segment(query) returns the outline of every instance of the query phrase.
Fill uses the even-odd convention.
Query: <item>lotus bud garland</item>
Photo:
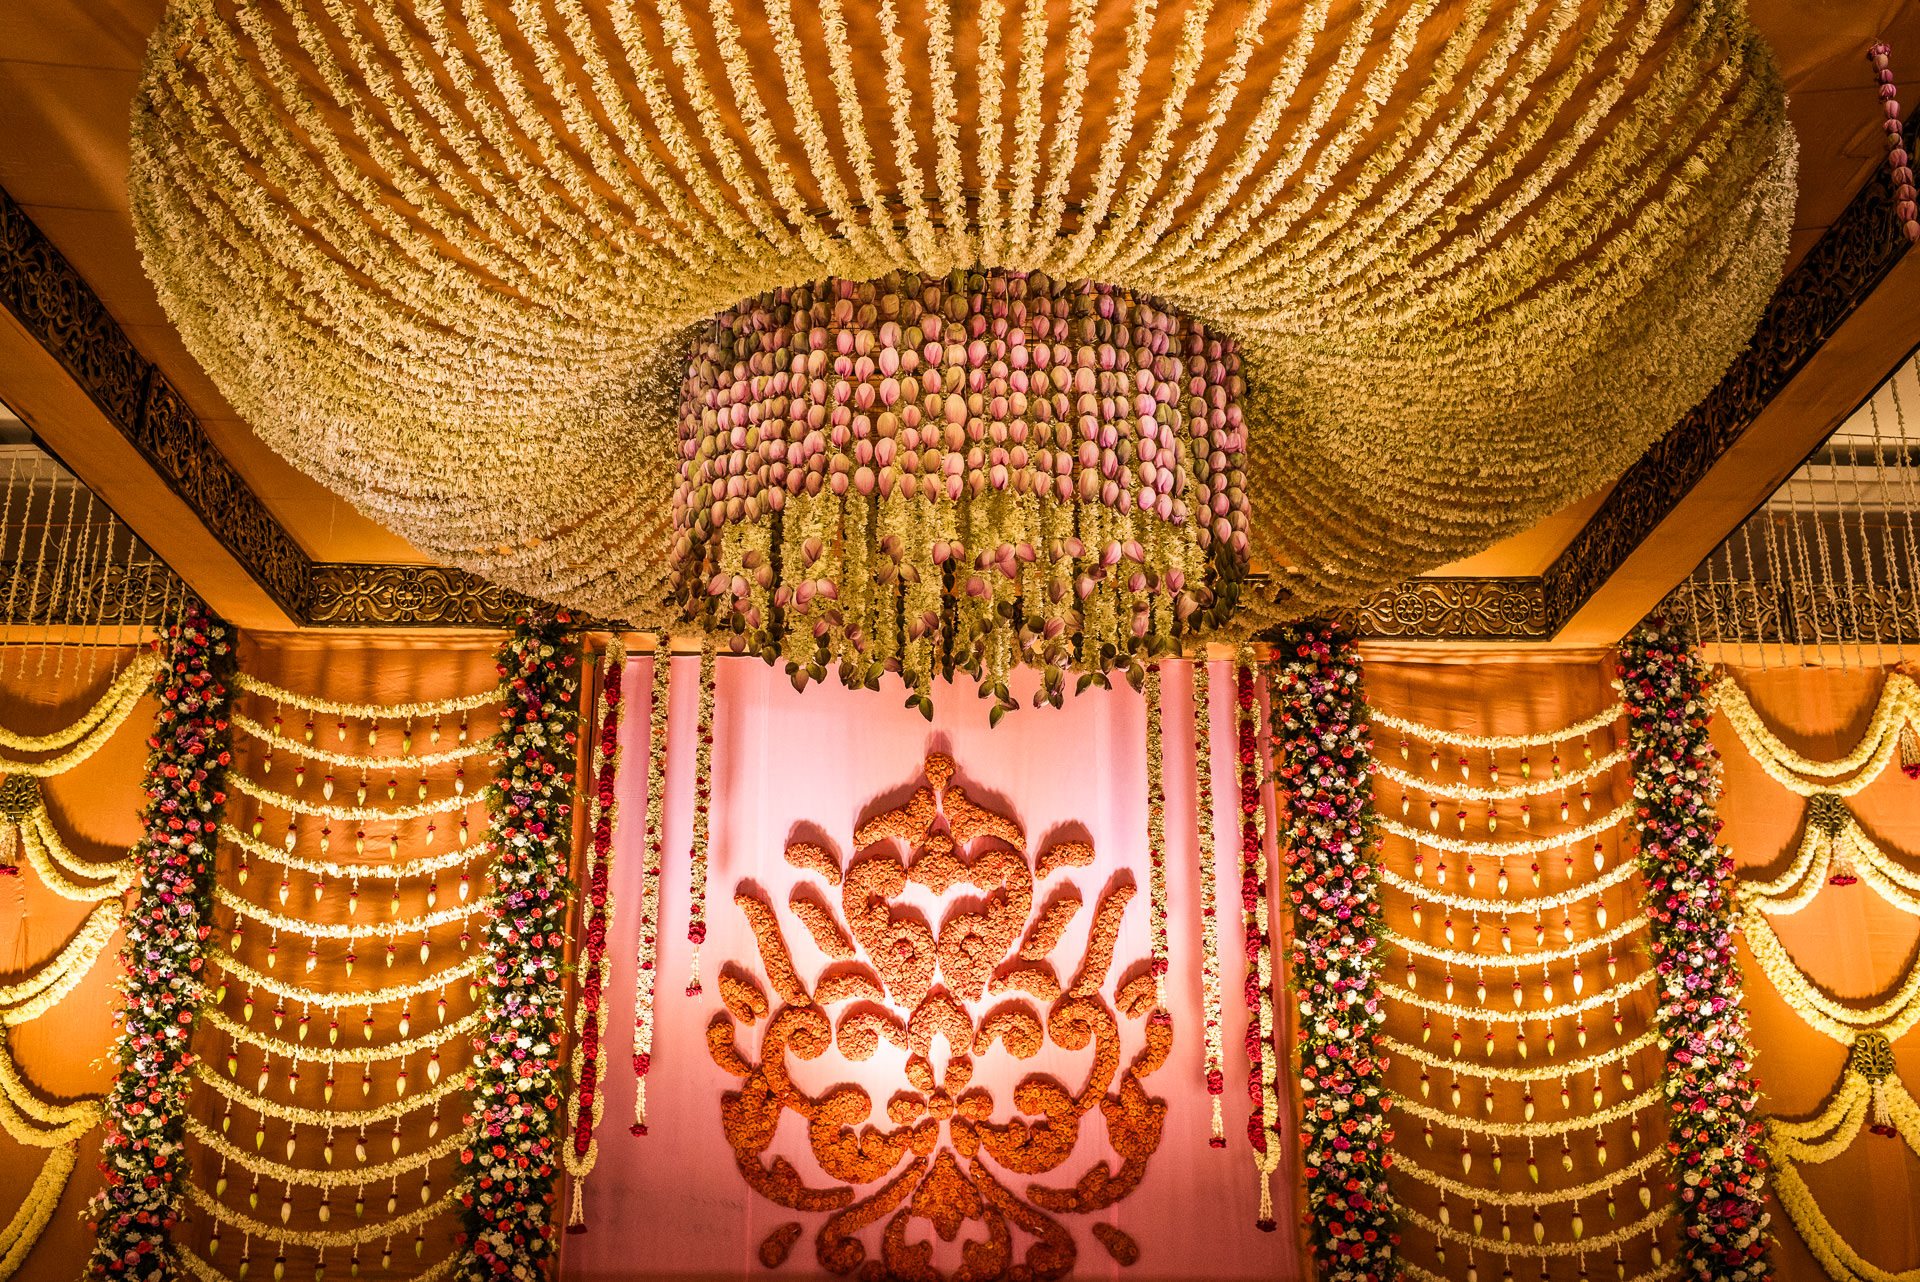
[[[730,649],[784,662],[797,687],[837,662],[844,684],[875,686],[881,671],[899,671],[923,708],[932,676],[965,669],[1005,704],[1010,667],[1025,662],[1045,672],[1036,702],[1060,703],[1069,668],[1091,685],[1124,668],[1137,685],[1145,663],[1176,648],[1178,638],[1225,620],[1246,570],[1249,528],[1240,356],[1234,340],[1119,288],[995,270],[926,277],[903,271],[865,284],[841,279],[767,293],[718,317],[690,351],[679,422],[680,467],[674,501],[676,598],[686,618],[727,639]]]

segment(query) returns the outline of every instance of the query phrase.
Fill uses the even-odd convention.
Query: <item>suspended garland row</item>
[[[626,654],[624,643],[616,636],[606,649],[594,719],[592,785],[588,795],[587,827],[589,836],[584,939],[579,965],[568,1105],[571,1142],[562,1149],[565,1166],[574,1183],[568,1232],[585,1232],[584,1184],[599,1155],[593,1134],[605,1108],[600,1090],[606,1071],[601,1052],[607,937],[616,913],[611,885],[617,805],[616,787],[620,760],[619,736],[623,709],[623,685]]]
[[[1298,1001],[1308,1231],[1323,1282],[1372,1282],[1393,1277],[1398,1240],[1386,1174],[1392,1163],[1383,1082],[1385,1068],[1377,1027],[1385,1018],[1377,983],[1383,954],[1380,898],[1373,860],[1377,829],[1372,799],[1372,747],[1357,649],[1352,638],[1323,625],[1289,628],[1280,642],[1272,676],[1271,716],[1276,738],[1276,772],[1288,819],[1285,855],[1296,922],[1291,985]]]
[[[1669,1152],[1683,1226],[1682,1262],[1685,1273],[1701,1282],[1751,1282],[1771,1276],[1765,1232],[1769,1218],[1764,1201],[1769,1163],[1755,1109],[1758,1101],[1732,934],[1731,856],[1718,842],[1719,761],[1707,735],[1712,702],[1705,667],[1678,634],[1656,620],[1642,626],[1621,643],[1617,668],[1629,724],[1642,867],[1654,965],[1659,977],[1656,1022],[1666,1054],[1665,1088],[1670,1112]]]
[[[187,1174],[182,1132],[194,1056],[189,1051],[202,957],[210,931],[215,840],[227,799],[226,772],[231,760],[228,716],[234,652],[228,626],[194,603],[169,630],[167,654],[153,685],[160,706],[149,742],[143,837],[130,856],[138,868],[139,899],[126,928],[123,1032],[112,1053],[121,1070],[107,1099],[101,1155],[105,1185],[89,1204],[89,1217],[98,1237],[87,1270],[94,1277],[164,1280],[169,1274],[168,1235],[177,1220]]]
[[[562,1125],[561,1077],[562,991],[571,845],[579,656],[564,614],[519,614],[499,654],[502,710],[494,779],[486,792],[495,862],[483,936],[492,962],[475,1043],[473,1110],[460,1164],[465,1226],[458,1275],[472,1282],[508,1277],[542,1277],[554,1255],[552,1216]]]

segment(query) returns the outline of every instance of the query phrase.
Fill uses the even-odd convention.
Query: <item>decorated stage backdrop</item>
[[[630,1047],[645,824],[649,659],[628,666],[608,988],[607,1092],[598,1163],[585,1185],[586,1233],[567,1237],[562,1268],[567,1278],[863,1275],[1018,1276],[1297,1277],[1301,1265],[1290,1224],[1292,1104],[1283,1096],[1284,1154],[1273,1182],[1282,1231],[1258,1232],[1260,1177],[1247,1136],[1248,1096],[1228,1078],[1224,1147],[1210,1147],[1189,668],[1169,667],[1165,682],[1167,968],[1162,1021],[1152,958],[1146,729],[1143,699],[1129,690],[987,725],[988,704],[937,688],[933,722],[882,697],[821,686],[798,697],[778,672],[750,663],[717,664],[705,939],[698,949],[699,993],[686,994],[697,951],[689,941],[698,658],[673,661],[658,977],[643,1136],[635,1136]],[[1243,1065],[1237,806],[1227,787],[1217,799],[1225,1044]],[[1230,668],[1214,666],[1219,777],[1234,778]]]

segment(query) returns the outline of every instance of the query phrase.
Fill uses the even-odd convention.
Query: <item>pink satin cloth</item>
[[[1049,957],[1066,985],[1079,971],[1096,907],[1113,884],[1133,882],[1102,999],[1149,966],[1146,725],[1142,698],[1127,688],[1070,699],[1063,711],[1023,707],[994,728],[968,685],[936,687],[932,724],[891,695],[817,686],[797,695],[780,671],[749,661],[719,661],[713,750],[708,934],[699,954],[704,993],[689,998],[689,874],[698,660],[684,656],[673,663],[656,1013],[644,1137],[632,1137],[634,1074],[629,1063],[642,874],[650,658],[629,665],[607,1005],[607,1073],[598,1165],[584,1186],[587,1232],[564,1239],[564,1278],[830,1277],[815,1254],[815,1234],[830,1216],[777,1206],[748,1187],[722,1129],[722,1097],[742,1084],[708,1055],[707,1024],[723,1009],[717,981],[730,963],[754,978],[779,1010],[736,891],[755,890],[775,907],[800,980],[811,989],[829,962],[786,905],[793,887],[809,882],[845,926],[838,889],[784,862],[786,844],[812,840],[849,865],[856,826],[909,797],[931,751],[950,755],[968,795],[1017,820],[1031,859],[1056,841],[1091,840],[1095,861],[1037,881],[1032,916],[1069,888],[1084,904]],[[1226,1148],[1209,1148],[1210,1100],[1205,1087],[1190,668],[1167,665],[1163,694],[1172,1055],[1142,1083],[1167,1108],[1160,1142],[1133,1194],[1099,1213],[1055,1215],[1077,1245],[1073,1277],[1294,1279],[1301,1276],[1295,1222],[1291,1073],[1282,1059],[1282,1162],[1272,1181],[1280,1232],[1258,1232],[1259,1176],[1248,1140],[1231,667],[1213,666],[1216,862],[1220,901]],[[888,1130],[887,1101],[906,1091],[905,1052],[883,1044],[872,1060],[849,1062],[833,1047],[812,1062],[786,1056],[796,1087],[815,1096],[840,1083],[858,1083],[873,1098],[871,1125]],[[1052,1076],[1073,1093],[1085,1086],[1093,1050],[1064,1051],[1049,1041],[1033,1059],[1017,1060],[1000,1043],[975,1056],[971,1087],[991,1091],[995,1123],[1015,1117],[1014,1087],[1031,1073]],[[1027,1177],[987,1165],[1006,1188],[1025,1198],[1029,1182],[1068,1187],[1098,1161],[1120,1168],[1097,1107],[1083,1119],[1073,1152],[1049,1173]],[[813,1188],[840,1186],[817,1167],[802,1118],[787,1110],[762,1161],[784,1156]],[[907,1223],[907,1240],[932,1243],[932,1265],[951,1278],[965,1242],[987,1236],[983,1220],[967,1220],[949,1243],[922,1217]],[[956,905],[978,908],[981,894],[965,884],[939,896],[912,884],[896,901],[923,914],[935,930]],[[788,1221],[803,1226],[786,1262],[771,1272],[758,1257],[762,1241]],[[1095,1222],[1118,1226],[1138,1245],[1138,1263],[1122,1268],[1091,1230]],[[1144,1043],[1145,1020],[1119,1018],[1123,1070]],[[756,1061],[768,1021],[734,1028],[736,1047]],[[878,1261],[885,1218],[861,1233],[868,1268]],[[1015,1264],[1035,1239],[1013,1228]],[[976,1022],[1002,998],[967,1003]],[[1047,1003],[1022,998],[1045,1021]]]

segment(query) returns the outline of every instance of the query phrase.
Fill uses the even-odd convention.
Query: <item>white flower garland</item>
[[[1369,707],[1370,718],[1375,724],[1398,732],[1409,739],[1433,745],[1485,751],[1550,747],[1589,735],[1620,720],[1625,709],[1617,702],[1593,716],[1560,729],[1539,734],[1511,736],[1479,735],[1468,732],[1442,729],[1399,717],[1375,707]]]
[[[375,1107],[363,1109],[313,1109],[277,1103],[247,1089],[217,1073],[202,1060],[193,1067],[195,1077],[230,1102],[241,1105],[262,1117],[270,1117],[295,1125],[344,1130],[373,1126],[440,1103],[449,1095],[467,1090],[472,1083],[467,1070],[456,1071],[424,1091],[409,1094]]]
[[[82,861],[73,855],[55,828],[45,805],[41,803],[18,827],[21,843],[29,863],[50,891],[65,899],[86,902],[119,898],[133,883],[136,873],[133,859],[125,856],[111,863],[97,864]],[[91,884],[70,879],[68,873],[84,878],[105,877],[105,881]]]
[[[1859,1033],[1878,1032],[1895,1042],[1920,1023],[1920,967],[1912,971],[1893,995],[1869,1009],[1854,1009],[1821,993],[1795,964],[1760,910],[1749,909],[1740,919],[1749,950],[1782,997],[1811,1027],[1843,1045],[1852,1045]]]
[[[1509,1193],[1496,1189],[1467,1185],[1414,1163],[1403,1154],[1395,1164],[1395,1170],[1444,1193],[1497,1207],[1538,1207],[1578,1201],[1601,1194],[1647,1172],[1662,1161],[1664,1154],[1657,1146],[1621,1170],[1588,1183],[1568,1188],[1533,1192]]]
[[[672,655],[669,640],[664,634],[657,637],[651,665],[646,806],[643,837],[642,905],[635,940],[635,980],[634,1019],[631,1054],[635,1078],[634,1120],[629,1126],[635,1136],[646,1134],[646,1081],[651,1065],[655,1015],[661,875],[665,837],[664,813]]]
[[[214,887],[214,900],[237,916],[256,921],[275,931],[319,939],[356,940],[379,937],[395,939],[404,934],[427,933],[438,927],[466,919],[482,909],[479,903],[458,904],[413,918],[361,923],[331,923],[284,916],[265,906],[249,901],[220,885]]]
[[[291,691],[245,673],[235,673],[234,686],[239,691],[316,714],[355,720],[402,720],[434,718],[494,705],[499,701],[498,687],[435,702],[386,704],[335,701]]]
[[[1527,1023],[1535,1021],[1552,1021],[1612,1003],[1650,984],[1657,974],[1650,969],[1629,980],[1574,1001],[1551,1006],[1518,1011],[1470,1007],[1425,998],[1399,988],[1389,987],[1385,991],[1392,999],[1429,1013],[1483,1023]]]
[[[193,1276],[197,1282],[236,1282],[187,1247],[181,1246],[174,1249],[172,1253],[173,1261]],[[412,1282],[440,1282],[451,1274],[462,1256],[457,1252],[442,1259],[415,1276]]]
[[[301,856],[253,837],[241,828],[228,824],[220,828],[219,837],[255,857],[266,859],[290,869],[304,871],[324,879],[356,881],[360,878],[406,880],[468,865],[485,847],[470,849],[456,848],[442,854],[401,861],[347,863]]]
[[[1680,1275],[1680,1265],[1678,1261],[1665,1261],[1629,1278],[1625,1282],[1669,1282]],[[1397,1262],[1402,1275],[1416,1282],[1456,1282],[1456,1280],[1444,1278],[1410,1261],[1402,1259]]]
[[[1473,1062],[1439,1056],[1420,1048],[1383,1035],[1382,1044],[1394,1058],[1404,1058],[1428,1068],[1442,1068],[1461,1076],[1508,1083],[1526,1083],[1559,1078],[1566,1079],[1592,1072],[1629,1058],[1657,1042],[1657,1032],[1649,1031],[1606,1052],[1561,1063],[1547,1063],[1525,1069],[1503,1068],[1488,1065],[1474,1066]]]
[[[50,1008],[90,971],[124,921],[126,911],[118,898],[104,901],[94,908],[62,950],[25,979],[0,987],[0,1007],[8,1026],[23,1023]],[[48,993],[59,994],[49,999]]]
[[[1770,731],[1744,691],[1731,677],[1724,678],[1711,689],[1712,704],[1735,730],[1743,746],[1776,782],[1803,797],[1824,793],[1843,797],[1857,794],[1877,778],[1898,751],[1901,730],[1920,708],[1920,688],[1903,673],[1895,673],[1886,678],[1866,731],[1849,752],[1829,761],[1809,758],[1792,749]],[[1820,780],[1851,776],[1844,784],[1813,783],[1795,776],[1812,776]]]
[[[72,746],[97,731],[103,739],[111,736],[112,729],[102,729],[108,723],[117,728],[145,692],[161,662],[156,652],[144,651],[118,675],[92,707],[63,729],[42,735],[25,735],[0,725],[0,748],[31,753],[45,752]],[[12,763],[0,761],[0,773],[28,773]]]
[[[1225,1147],[1222,1098],[1224,1091],[1224,1036],[1220,968],[1213,773],[1213,730],[1209,663],[1204,652],[1193,662],[1193,719],[1194,727],[1198,870],[1202,932],[1201,967],[1204,1031],[1204,1081],[1211,1100],[1211,1146]]]
[[[183,1120],[186,1133],[216,1155],[261,1178],[284,1184],[323,1190],[366,1184],[376,1184],[427,1166],[458,1151],[468,1139],[459,1127],[433,1144],[385,1162],[331,1170],[295,1167],[253,1154],[234,1144],[197,1117],[189,1114]]]
[[[1381,819],[1381,831],[1421,847],[1485,858],[1492,860],[1529,857],[1589,840],[1616,828],[1632,816],[1634,808],[1629,800],[1599,819],[1553,836],[1514,842],[1490,842],[1455,839],[1409,827],[1385,816]]]
[[[358,772],[423,771],[494,751],[492,743],[485,738],[445,751],[424,754],[382,755],[364,755],[340,752],[325,748],[318,743],[303,743],[280,734],[237,711],[232,718],[233,726],[273,750]]]
[[[1841,1155],[1851,1146],[1867,1117],[1873,1086],[1850,1065],[1838,1089],[1818,1117],[1797,1123],[1775,1118],[1768,1122],[1768,1148],[1773,1159],[1775,1193],[1811,1253],[1831,1276],[1871,1282],[1917,1282],[1920,1268],[1893,1273],[1866,1261],[1832,1228],[1797,1170],[1796,1162],[1824,1163]],[[1890,1075],[1879,1084],[1888,1118],[1907,1147],[1920,1156],[1920,1108],[1896,1075]],[[1821,1135],[1829,1136],[1824,1142],[1813,1142]]]
[[[397,822],[427,816],[466,810],[479,799],[464,794],[391,808],[337,805],[286,796],[242,775],[234,774],[229,781],[235,791],[253,798],[259,803],[292,813],[358,823],[375,822]]]
[[[368,1223],[352,1229],[327,1231],[294,1231],[257,1219],[224,1205],[197,1185],[191,1185],[189,1191],[190,1199],[213,1219],[244,1234],[283,1246],[295,1246],[311,1249],[352,1247],[418,1230],[447,1212],[456,1202],[461,1189],[456,1186],[426,1205],[387,1220]]]
[[[288,1042],[237,1023],[216,1008],[202,1009],[201,1018],[236,1042],[260,1050],[266,1055],[294,1061],[327,1064],[366,1064],[407,1058],[422,1051],[431,1051],[453,1040],[471,1036],[482,1023],[482,1011],[477,1009],[453,1023],[413,1038],[375,1046],[353,1047],[307,1045]]]
[[[1410,954],[1474,970],[1509,969],[1518,975],[1522,968],[1578,958],[1596,949],[1611,948],[1621,940],[1644,929],[1649,921],[1643,913],[1620,923],[1604,933],[1584,937],[1561,947],[1524,953],[1500,954],[1479,953],[1442,947],[1406,937],[1388,928],[1382,928],[1381,938],[1390,945]]]
[[[69,1142],[54,1146],[43,1160],[42,1166],[21,1204],[4,1228],[0,1228],[0,1282],[12,1277],[25,1261],[44,1232],[63,1195],[77,1161],[78,1144]]]
[[[1631,877],[1636,871],[1632,861],[1622,861],[1604,875],[1552,895],[1521,899],[1489,899],[1458,895],[1403,876],[1383,864],[1380,869],[1381,881],[1423,903],[1435,903],[1463,911],[1505,916],[1533,914],[1565,907],[1589,898],[1596,898]]]
[[[1608,1233],[1576,1241],[1535,1244],[1501,1241],[1446,1226],[1410,1207],[1402,1206],[1399,1211],[1403,1221],[1441,1238],[1507,1258],[1520,1257],[1538,1259],[1583,1255],[1620,1246],[1641,1236],[1654,1234],[1676,1213],[1670,1204],[1657,1209],[1628,1225]]]
[[[470,980],[485,964],[485,957],[478,954],[411,984],[354,991],[341,988],[308,989],[284,983],[253,969],[226,952],[214,948],[208,956],[208,967],[223,972],[226,980],[260,988],[282,999],[325,1010],[379,1005],[408,1000],[446,987],[462,980]],[[217,990],[207,993],[216,1000],[225,988],[224,980]]]
[[[1597,1131],[1609,1123],[1632,1116],[1664,1099],[1663,1087],[1657,1083],[1624,1100],[1601,1110],[1562,1120],[1523,1122],[1483,1122],[1470,1117],[1433,1108],[1403,1095],[1391,1095],[1391,1106],[1426,1123],[1441,1125],[1462,1133],[1482,1134],[1500,1138],[1533,1139],[1557,1137],[1588,1129]]]
[[[0,1127],[15,1143],[25,1147],[53,1148],[74,1143],[98,1126],[104,1113],[99,1099],[87,1099],[69,1105],[51,1106],[41,1103],[21,1079],[9,1051],[0,1047],[0,1057],[5,1063],[5,1089],[0,1091]],[[28,1118],[44,1124],[34,1126]]]
[[[1913,873],[1867,836],[1856,818],[1849,813],[1839,831],[1829,834],[1811,820],[1805,824],[1801,844],[1788,868],[1777,877],[1764,881],[1743,881],[1737,886],[1740,900],[1770,917],[1794,914],[1809,906],[1827,884],[1830,872],[1843,855],[1859,878],[1897,910],[1920,917],[1920,874]]]
[[[1519,783],[1484,788],[1450,783],[1441,778],[1418,776],[1394,767],[1383,758],[1377,761],[1376,773],[1406,790],[1417,791],[1432,797],[1456,801],[1496,802],[1515,800],[1565,791],[1606,775],[1629,759],[1625,748],[1619,748],[1558,776],[1524,777]]]

